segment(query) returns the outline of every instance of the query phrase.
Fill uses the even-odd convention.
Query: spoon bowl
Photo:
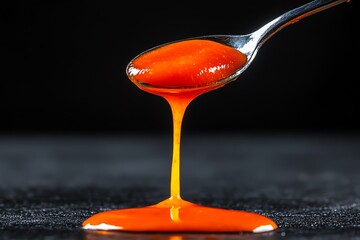
[[[129,78],[139,87],[143,89],[151,88],[153,90],[161,92],[176,92],[180,91],[182,92],[202,89],[205,91],[208,89],[215,89],[235,80],[248,68],[254,59],[258,51],[263,44],[276,33],[285,27],[313,14],[324,10],[345,2],[349,2],[351,0],[315,0],[306,4],[289,11],[283,14],[259,28],[259,29],[249,34],[241,35],[211,35],[195,37],[171,42],[160,45],[143,52],[134,58],[128,65],[126,69]],[[165,87],[153,85],[138,81],[133,76],[135,75],[133,66],[132,64],[134,60],[144,54],[165,46],[171,44],[187,40],[207,40],[220,43],[231,47],[239,51],[246,56],[246,63],[243,65],[227,77],[208,83],[199,85],[187,86]]]

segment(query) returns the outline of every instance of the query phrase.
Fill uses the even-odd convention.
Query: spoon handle
[[[285,27],[311,15],[329,8],[345,2],[349,2],[351,0],[315,0],[285,13],[278,17],[251,34],[252,38],[257,39],[258,47],[259,47],[266,41],[276,33]]]

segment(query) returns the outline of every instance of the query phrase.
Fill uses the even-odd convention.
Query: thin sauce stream
[[[260,214],[243,211],[203,206],[182,199],[180,188],[180,152],[181,130],[182,121],[187,107],[195,98],[204,93],[222,86],[213,83],[229,76],[246,62],[246,56],[240,52],[232,48],[216,42],[204,40],[187,40],[164,46],[141,55],[133,60],[127,68],[129,78],[141,89],[150,93],[163,97],[169,104],[172,112],[173,124],[173,150],[170,186],[170,197],[156,204],[144,207],[112,210],[98,213],[85,220],[82,224],[83,229],[102,230],[116,230],[136,232],[265,232],[277,229],[276,223],[270,219]],[[199,86],[194,88],[191,86]]]

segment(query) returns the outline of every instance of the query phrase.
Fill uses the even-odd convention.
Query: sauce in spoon
[[[234,48],[213,41],[203,40],[188,40],[177,42],[148,51],[134,59],[127,67],[127,73],[131,81],[135,83],[140,89],[165,98],[171,107],[173,119],[173,151],[170,187],[170,197],[156,204],[144,207],[112,210],[95,214],[83,222],[82,226],[86,229],[103,230],[116,230],[140,232],[265,232],[277,229],[276,223],[270,219],[259,214],[243,211],[203,206],[183,200],[180,193],[180,144],[182,119],[186,109],[190,102],[203,93],[210,91],[222,86],[219,81],[229,76],[246,63],[246,56]]]

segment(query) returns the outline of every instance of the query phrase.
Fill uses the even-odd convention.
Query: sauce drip
[[[98,213],[85,220],[82,224],[83,228],[97,230],[117,230],[139,232],[265,232],[277,229],[277,224],[270,219],[259,214],[249,212],[211,207],[198,205],[182,199],[180,191],[180,145],[182,120],[187,107],[197,96],[217,88],[222,84],[214,84],[231,75],[246,62],[246,56],[235,49],[213,41],[201,40],[187,40],[166,45],[149,51],[137,57],[128,65],[127,72],[130,79],[141,89],[150,93],[158,95],[166,99],[172,111],[173,123],[173,150],[170,187],[170,197],[156,204],[144,207],[112,210]]]

